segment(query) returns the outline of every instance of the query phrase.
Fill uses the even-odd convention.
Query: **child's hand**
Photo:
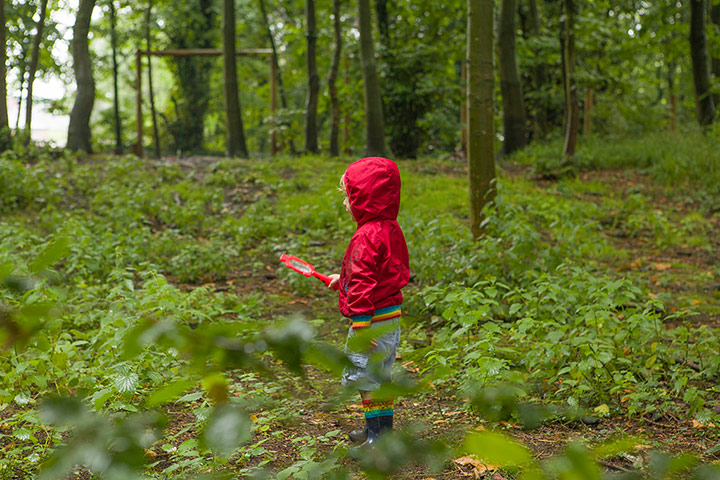
[[[337,290],[339,286],[339,281],[340,275],[338,274],[332,274],[328,276],[332,279],[331,280],[327,287],[333,290]]]

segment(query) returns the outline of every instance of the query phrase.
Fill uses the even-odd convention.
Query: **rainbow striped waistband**
[[[353,324],[353,329],[368,327],[372,324],[389,320],[401,317],[402,314],[401,309],[401,305],[395,305],[386,307],[376,310],[372,316],[366,315],[358,316],[352,318]]]

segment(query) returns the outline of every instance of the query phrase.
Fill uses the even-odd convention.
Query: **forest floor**
[[[607,267],[621,277],[630,275],[647,284],[650,298],[663,297],[670,312],[690,308],[697,312],[691,322],[712,327],[720,326],[720,284],[713,283],[720,247],[720,227],[717,216],[707,216],[712,225],[710,236],[711,246],[682,243],[656,247],[642,231],[630,235],[610,219],[587,219],[602,222],[603,232],[619,252],[615,260],[610,260]],[[529,448],[540,460],[560,453],[570,443],[576,441],[589,445],[628,436],[634,437],[639,442],[635,452],[601,462],[606,470],[613,472],[629,471],[647,464],[650,449],[674,453],[692,453],[712,462],[720,460],[718,454],[705,454],[719,441],[717,427],[678,417],[668,412],[660,412],[652,418],[614,416],[601,419],[595,424],[553,421],[531,431],[510,423],[495,424],[492,428],[500,428]],[[285,413],[258,410],[253,418],[259,428],[255,431],[256,453],[273,452],[273,460],[264,467],[277,471],[302,460],[310,452],[330,452],[340,443],[349,447],[345,433],[362,425],[362,408],[358,398],[347,395],[345,404],[329,403],[324,399],[342,397],[338,379],[311,368],[301,388],[282,376],[272,379],[277,388],[297,388],[295,399]],[[214,286],[218,289],[233,291],[239,295],[261,293],[275,299],[271,310],[278,316],[301,315],[308,319],[322,319],[319,336],[340,346],[345,340],[346,328],[336,308],[334,295],[319,288],[306,297],[295,297],[286,282],[276,276],[276,257],[267,255],[265,270],[229,279]],[[432,393],[401,399],[396,403],[396,427],[402,429],[411,425],[424,425],[418,435],[428,438],[440,438],[455,446],[459,445],[468,430],[489,428],[486,422],[468,411],[451,386],[438,384]],[[658,187],[644,174],[636,170],[582,172],[576,180],[591,187],[584,192],[570,194],[581,201],[600,202],[604,194],[623,199],[640,192],[655,209],[671,218],[681,218],[696,211],[698,206],[690,199],[667,198],[665,189]],[[492,466],[460,458],[447,465],[442,472],[429,472],[422,466],[408,467],[393,478],[411,479],[448,478],[512,478],[512,474],[496,471]],[[511,164],[503,169],[503,176],[528,179],[547,194],[563,195],[555,181],[533,178],[529,168]],[[168,429],[176,435],[176,444],[194,434],[184,429],[187,413],[170,413],[173,421]],[[256,388],[268,389],[266,382],[259,388],[256,376],[241,376],[234,379],[236,388],[246,392]],[[396,362],[411,375],[419,371],[411,362],[404,362],[401,351]],[[243,469],[251,468],[256,461],[249,458],[236,460]],[[164,453],[158,449],[151,454],[157,457],[161,468]],[[353,471],[353,462],[345,457],[339,461]],[[193,289],[194,285],[180,285],[184,289]]]
[[[121,358],[107,346],[135,346],[128,338],[157,311],[177,324],[177,331],[210,343],[199,326],[238,328],[229,334],[256,340],[296,316],[316,331],[312,345],[324,342],[342,348],[349,328],[337,310],[337,296],[318,282],[290,272],[277,262],[281,251],[305,256],[328,274],[337,265],[354,226],[344,212],[336,185],[346,161],[311,157],[243,161],[202,157],[149,161],[112,156],[37,164],[36,178],[55,178],[56,183],[29,188],[25,208],[0,221],[0,249],[22,252],[51,238],[62,226],[73,231],[73,249],[58,270],[68,280],[69,312],[62,320],[68,332],[40,332],[50,339],[7,358],[6,386],[0,390],[0,477],[35,478],[40,461],[72,438],[69,429],[53,431],[37,419],[35,407],[45,394],[67,393],[83,385],[97,418],[127,418],[164,385],[180,380],[185,390],[159,403],[169,422],[139,461],[149,478],[185,478],[207,473],[227,474],[232,478],[317,478],[311,472],[350,472],[354,478],[369,478],[367,470],[349,458],[347,433],[365,423],[358,393],[343,388],[337,377],[305,357],[304,375],[296,375],[277,350],[262,350],[253,358],[266,364],[263,370],[201,357],[197,363],[211,367],[252,422],[252,438],[223,457],[203,444],[202,435],[215,401],[201,386],[209,372],[190,371],[187,351],[137,343],[143,357]],[[551,287],[575,276],[573,268],[552,276],[559,262],[586,267],[586,275],[599,284],[617,283],[634,292],[611,304],[615,332],[625,334],[625,314],[654,308],[658,310],[635,315],[638,331],[667,328],[687,335],[636,335],[631,344],[612,341],[614,358],[627,362],[614,371],[633,377],[634,385],[611,375],[605,384],[590,382],[602,365],[574,392],[561,385],[565,378],[535,387],[568,364],[534,367],[525,360],[551,342],[544,336],[525,337],[543,345],[499,345],[516,375],[511,382],[536,382],[526,387],[528,401],[554,408],[552,419],[529,431],[517,421],[488,422],[460,392],[460,382],[476,373],[460,357],[468,352],[454,345],[459,324],[445,323],[443,308],[430,311],[420,291],[469,281],[472,266],[476,246],[466,233],[466,166],[458,158],[399,162],[404,173],[402,223],[416,257],[417,278],[405,288],[403,335],[395,368],[424,385],[395,400],[395,427],[428,445],[441,439],[451,457],[433,469],[424,462],[403,466],[392,478],[414,480],[465,478],[513,479],[516,475],[459,453],[468,431],[499,431],[522,443],[546,467],[578,443],[590,447],[631,436],[635,446],[598,460],[608,472],[648,471],[653,451],[695,455],[705,462],[720,461],[719,393],[709,357],[720,321],[720,203],[703,205],[690,185],[667,187],[643,169],[585,171],[555,180],[537,176],[530,166],[507,162],[499,167],[502,202],[493,220],[516,236],[509,240],[497,231],[483,245],[492,250],[498,270],[485,269],[482,280],[505,268],[512,254],[533,266]],[[583,321],[577,302],[600,303],[603,297],[581,298],[592,285],[580,278],[566,298],[544,301]],[[502,300],[492,326],[513,329],[525,319],[508,312],[526,305]],[[573,330],[544,353],[554,363],[564,348],[583,361]],[[452,365],[447,379],[431,357],[444,348]],[[565,415],[571,399],[590,416]],[[486,367],[483,387],[505,373]],[[548,309],[548,328],[559,331],[565,327]],[[663,341],[667,359],[647,353]],[[68,478],[94,478],[83,466]],[[702,405],[689,401],[688,389],[701,396]],[[468,335],[467,349],[478,348]],[[459,250],[447,246],[465,241]],[[434,269],[443,270],[438,281]]]

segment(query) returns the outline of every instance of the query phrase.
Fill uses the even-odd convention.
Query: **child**
[[[342,263],[341,273],[332,275],[333,279],[329,287],[339,289],[339,311],[352,321],[345,350],[353,366],[345,369],[342,379],[342,385],[353,385],[359,390],[365,411],[366,428],[350,433],[350,440],[372,447],[380,433],[393,429],[393,400],[374,400],[372,394],[382,383],[390,381],[391,370],[399,343],[402,296],[401,290],[409,281],[409,262],[407,246],[397,219],[400,201],[400,177],[397,165],[389,159],[378,157],[368,157],[354,162],[348,167],[341,180],[341,187],[345,194],[344,205],[358,226],[347,248]],[[369,351],[354,352],[350,340],[360,330],[374,332]]]

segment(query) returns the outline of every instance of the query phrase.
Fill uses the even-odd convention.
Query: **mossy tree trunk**
[[[245,138],[238,92],[235,35],[235,7],[234,0],[223,0],[222,34],[223,38],[223,63],[226,135],[226,153],[230,158],[239,154],[246,158],[248,154]]]
[[[483,230],[483,209],[487,203],[492,202],[495,196],[494,125],[493,105],[494,101],[493,38],[493,0],[467,0],[468,18],[467,47],[467,61],[468,65],[467,80],[468,137],[467,152],[469,176],[470,212],[471,231],[474,237],[479,237]]]
[[[503,154],[509,154],[527,145],[528,138],[526,125],[527,121],[526,112],[523,99],[522,84],[517,65],[515,41],[515,19],[517,8],[517,0],[502,0],[501,7],[498,43],[499,73],[503,107],[504,144],[503,149]]]
[[[120,114],[119,99],[119,67],[117,59],[118,46],[117,25],[117,17],[115,5],[115,0],[109,0],[111,40],[112,62],[113,90],[113,113],[115,141],[114,154],[123,154],[122,130],[122,126]]]
[[[372,35],[370,0],[358,0],[358,12],[360,43],[360,54],[364,84],[364,97],[366,128],[366,154],[372,156],[384,156],[386,151],[385,136],[385,130],[380,87],[377,71]]]
[[[340,109],[336,82],[338,76],[341,57],[342,45],[341,18],[341,0],[333,0],[333,26],[335,47],[330,71],[328,79],[328,86],[331,105],[331,126],[329,152],[332,157],[339,156]]]
[[[318,153],[318,139],[317,111],[319,88],[319,77],[317,69],[316,49],[317,39],[316,28],[315,5],[314,0],[305,0],[306,27],[306,39],[307,47],[306,58],[308,87],[306,100],[305,117],[305,152]]]
[[[689,38],[692,62],[693,80],[697,116],[700,126],[707,127],[713,123],[715,116],[715,107],[710,89],[711,81],[709,56],[708,52],[705,15],[706,11],[706,4],[704,0],[690,0],[690,31]]]
[[[561,14],[562,35],[561,33],[563,78],[565,106],[564,135],[563,158],[572,157],[575,153],[579,128],[579,107],[575,77],[575,64],[576,58],[574,25],[576,12],[575,2],[571,0],[563,0],[563,6]]]
[[[7,86],[6,81],[7,69],[6,65],[7,57],[7,38],[7,27],[5,21],[5,7],[7,2],[3,1],[0,5],[0,152],[5,151],[10,145],[10,134],[8,113],[7,104]]]
[[[71,48],[77,88],[73,107],[71,111],[68,131],[67,148],[78,151],[91,152],[91,141],[90,118],[94,104],[95,88],[92,72],[88,37],[92,14],[95,4],[95,0],[80,0],[76,19],[73,29],[73,38],[71,42]]]

